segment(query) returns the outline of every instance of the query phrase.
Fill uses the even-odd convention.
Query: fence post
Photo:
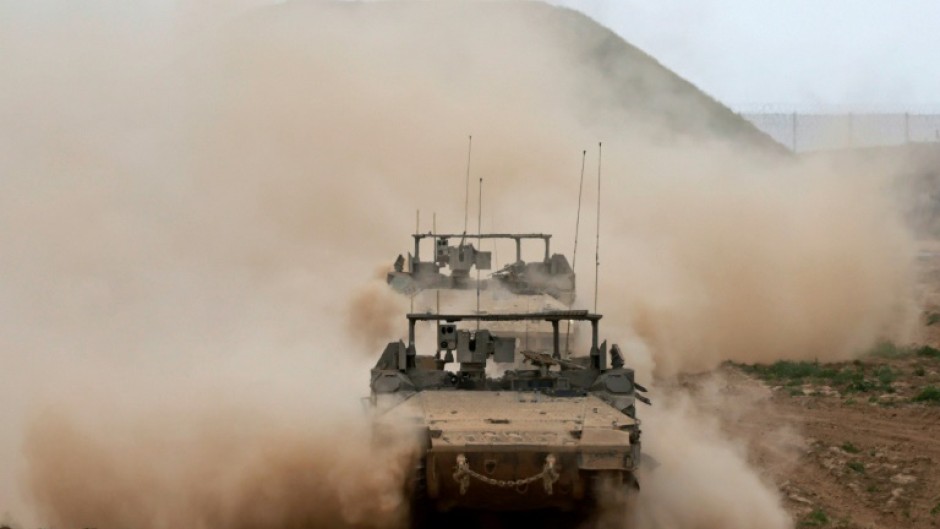
[[[910,112],[905,112],[904,116],[905,138],[905,143],[908,144],[911,142],[910,133]]]
[[[797,140],[797,114],[794,110],[791,117],[792,131],[792,151],[796,154],[798,145]]]
[[[849,112],[847,117],[848,121],[847,122],[847,148],[852,148],[854,144],[853,123],[853,113]]]

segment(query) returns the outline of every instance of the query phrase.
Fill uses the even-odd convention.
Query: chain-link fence
[[[940,142],[940,114],[918,113],[816,113],[744,112],[739,114],[777,141],[796,152],[878,146],[897,145],[914,142]]]

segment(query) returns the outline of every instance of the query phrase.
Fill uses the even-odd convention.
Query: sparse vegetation
[[[801,527],[820,527],[829,524],[829,518],[825,511],[819,508],[815,508],[811,513],[807,514],[800,524]]]
[[[912,355],[912,351],[910,348],[900,347],[891,342],[880,342],[869,351],[867,356],[871,356],[879,358],[895,358]]]
[[[918,356],[933,358],[940,358],[940,349],[935,348],[928,345],[924,345],[916,350]]]
[[[913,373],[915,376],[922,377],[926,375],[926,372],[924,367],[922,366],[918,366],[914,371]]]
[[[860,452],[859,448],[849,441],[846,441],[841,445],[841,449],[846,452],[852,454],[856,454]]]
[[[876,378],[885,386],[890,386],[891,383],[895,381],[896,377],[896,373],[888,366],[881,366],[875,373]]]
[[[850,365],[844,366],[823,365],[816,362],[779,361],[768,365],[738,365],[741,369],[768,382],[791,387],[791,395],[803,394],[797,387],[807,383],[826,384],[844,393],[866,393],[875,391],[890,393],[895,391],[892,384],[897,379],[897,372],[886,366],[876,367],[867,365],[862,362],[854,362]]]
[[[864,464],[859,461],[849,461],[846,465],[848,468],[860,474],[865,474],[865,468]]]
[[[810,377],[819,377],[820,373],[822,369],[818,363],[813,362],[779,361],[769,365],[761,365],[759,364],[742,366],[745,370],[753,373],[764,379],[780,380],[784,381],[789,380],[799,380]]]
[[[930,312],[925,314],[925,322],[927,326],[932,326],[940,322],[940,313],[936,312]]]
[[[901,358],[913,356],[917,356],[933,358],[940,358],[940,349],[928,345],[916,346],[912,345],[908,346],[899,346],[890,342],[881,342],[869,351],[868,356],[879,358]],[[934,313],[939,319],[940,313]],[[940,319],[938,321],[934,323],[940,323]]]
[[[927,386],[920,391],[912,400],[915,402],[923,402],[940,403],[940,388],[933,386]]]
[[[874,390],[879,387],[877,383],[871,380],[867,379],[862,376],[853,377],[850,383],[845,388],[845,392],[855,392],[866,393]]]
[[[930,514],[933,515],[940,515],[940,502],[939,502],[931,509]]]

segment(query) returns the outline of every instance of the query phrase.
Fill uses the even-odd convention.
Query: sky
[[[940,2],[935,0],[549,0],[554,4],[577,9],[609,28],[734,110],[815,111],[907,111],[940,112]]]

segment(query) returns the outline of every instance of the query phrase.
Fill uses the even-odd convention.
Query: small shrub
[[[940,502],[939,502],[931,509],[930,514],[932,515],[936,515],[940,514]]]
[[[770,365],[768,369],[769,374],[775,378],[780,379],[802,379],[807,377],[818,376],[820,369],[819,364],[808,362],[779,361]]]
[[[913,371],[914,376],[922,377],[926,375],[926,372],[924,367],[923,366],[919,366]]]
[[[764,380],[776,382],[789,387],[801,386],[806,378],[821,378],[825,374],[834,373],[834,369],[822,369],[818,363],[813,362],[778,361],[770,364],[741,365],[741,369]]]
[[[932,326],[940,322],[940,313],[936,312],[930,312],[925,314],[925,321],[927,326]]]
[[[842,385],[863,382],[865,378],[865,372],[863,367],[857,367],[854,369],[845,369],[838,372],[835,375],[832,379],[832,383]]]
[[[875,373],[875,375],[878,379],[884,386],[888,386],[895,381],[896,377],[895,373],[890,367],[886,366],[881,366]]]
[[[932,358],[940,358],[940,349],[937,349],[928,345],[924,345],[916,350],[917,355],[920,356]]]
[[[875,382],[864,378],[853,380],[846,388],[846,392],[855,392],[866,393],[871,391],[879,387]]]
[[[868,354],[870,356],[882,358],[896,358],[906,356],[910,354],[911,350],[905,347],[900,347],[891,342],[880,342],[871,349]]]
[[[847,453],[856,454],[860,452],[859,448],[849,441],[845,441],[841,446],[841,449]]]
[[[916,402],[931,402],[940,403],[940,388],[933,386],[928,386],[923,388],[919,394],[915,396],[912,400]]]
[[[826,513],[821,508],[816,508],[805,517],[800,526],[816,527],[820,526],[827,525],[830,521]]]
[[[850,469],[860,474],[865,474],[865,468],[864,464],[858,461],[850,461],[845,465]]]

